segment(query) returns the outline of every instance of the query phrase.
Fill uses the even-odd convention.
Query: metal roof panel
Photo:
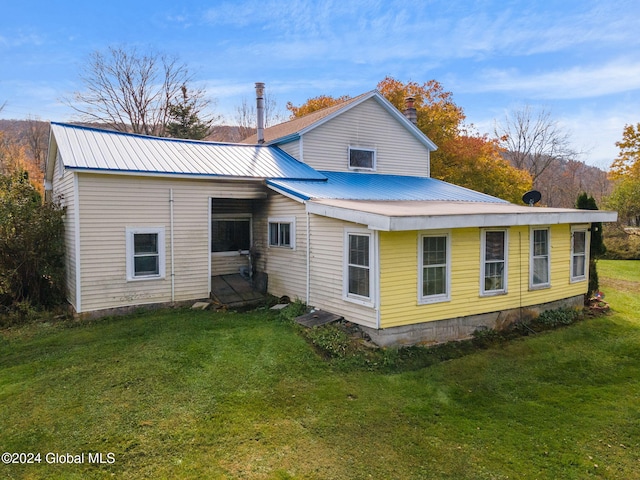
[[[324,176],[309,166],[303,163],[276,147],[238,144],[231,144],[153,137],[52,122],[51,127],[65,167],[73,169],[142,172],[158,174],[173,174],[259,178],[325,180]]]
[[[357,173],[353,172],[338,172],[320,171],[327,178],[327,182],[312,182],[292,180],[269,180],[266,184],[304,200],[317,199],[366,200],[375,201],[453,201],[503,203],[510,203],[504,200],[488,195],[432,178],[408,176]]]

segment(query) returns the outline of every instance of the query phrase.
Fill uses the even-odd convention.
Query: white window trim
[[[375,279],[377,275],[377,270],[374,262],[376,257],[375,253],[377,249],[375,242],[376,237],[372,231],[367,229],[350,228],[346,228],[344,232],[343,247],[343,300],[369,307],[375,307],[375,288],[376,284]],[[369,237],[369,290],[370,296],[366,297],[351,293],[349,293],[349,235],[360,235]]]
[[[532,226],[530,229],[530,244],[529,267],[529,290],[535,290],[546,289],[551,287],[551,229],[547,226]],[[540,230],[547,230],[547,274],[548,282],[535,284],[534,281],[534,238],[534,232]]]
[[[434,232],[422,233],[418,236],[418,304],[428,304],[451,301],[451,235],[450,231],[432,231]],[[423,289],[423,264],[424,254],[423,250],[425,237],[446,237],[446,289],[445,294],[431,295],[426,296],[422,295]]]
[[[506,295],[508,292],[508,264],[509,242],[509,233],[508,229],[500,228],[488,228],[481,230],[481,249],[480,288],[480,296],[484,297],[502,295]],[[485,290],[484,287],[485,283],[486,249],[486,234],[489,232],[504,232],[504,269],[503,273],[504,281],[504,288],[499,290]]]
[[[253,245],[253,221],[252,214],[212,214],[210,217],[211,224],[209,228],[210,244],[209,249],[211,256],[219,257],[247,255],[249,254],[249,250],[232,251],[222,252],[211,252],[213,242],[212,233],[212,224],[214,220],[243,220],[249,218],[250,245]]]
[[[126,273],[127,281],[139,281],[164,279],[166,275],[166,259],[165,236],[165,227],[126,227]],[[158,240],[159,273],[154,275],[149,275],[135,276],[134,263],[134,234],[158,234]]]
[[[354,146],[349,145],[347,161],[348,169],[354,171],[376,171],[377,165],[377,152],[375,148]],[[351,150],[369,151],[373,153],[372,166],[371,168],[363,167],[351,166]]]
[[[296,217],[269,217],[267,224],[267,243],[269,248],[285,249],[292,250],[296,250]],[[290,245],[277,245],[271,244],[270,227],[271,223],[284,224],[290,224]]]
[[[586,281],[588,277],[590,250],[590,241],[588,227],[587,225],[571,226],[570,246],[571,251],[570,262],[570,283],[577,283]],[[585,234],[585,240],[584,255],[585,259],[584,266],[584,274],[579,276],[574,277],[573,273],[574,253],[574,244],[573,240],[574,234],[579,231],[584,232]]]

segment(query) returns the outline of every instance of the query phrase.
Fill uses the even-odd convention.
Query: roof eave
[[[489,213],[467,214],[421,215],[409,216],[391,216],[308,201],[307,206],[307,212],[323,216],[365,225],[372,230],[393,231],[432,230],[430,229],[485,227],[502,227],[536,225],[571,224],[599,222],[615,222],[617,218],[617,212],[594,210],[579,210],[563,212],[548,212],[540,211],[528,213]]]

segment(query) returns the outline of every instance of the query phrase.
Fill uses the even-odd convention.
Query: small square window
[[[268,218],[269,238],[269,246],[274,247],[282,247],[294,249],[295,247],[295,218]]]
[[[375,150],[371,149],[354,148],[350,147],[349,150],[349,168],[356,169],[375,170]]]

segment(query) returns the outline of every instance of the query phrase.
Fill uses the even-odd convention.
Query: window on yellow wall
[[[482,230],[482,237],[481,287],[481,295],[494,295],[507,293],[507,252],[508,238],[506,230]]]
[[[574,282],[586,280],[587,248],[587,228],[572,228],[571,257],[571,281]]]
[[[450,300],[450,243],[448,234],[425,234],[420,236],[419,242],[419,299],[420,303],[430,303]]]
[[[550,237],[548,228],[537,228],[531,230],[530,261],[530,288],[544,288],[550,286]]]

